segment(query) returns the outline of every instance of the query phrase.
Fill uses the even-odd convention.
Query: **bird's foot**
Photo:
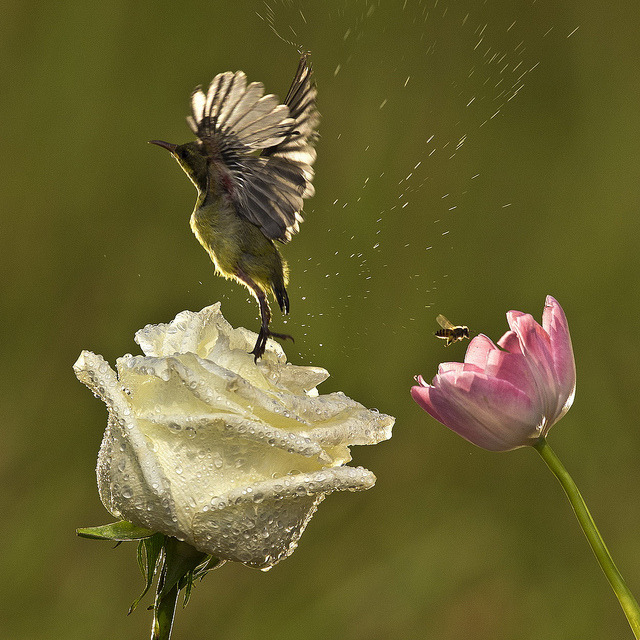
[[[282,340],[288,339],[294,342],[294,339],[291,335],[272,332],[267,328],[261,327],[258,337],[253,350],[250,353],[254,356],[254,360],[257,364],[257,360],[262,357],[265,351],[267,339],[270,337]]]

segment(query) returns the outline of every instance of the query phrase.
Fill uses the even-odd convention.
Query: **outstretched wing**
[[[306,180],[306,189],[302,197],[310,197],[315,194],[312,183],[313,173],[312,166],[316,158],[316,152],[314,146],[317,136],[317,128],[320,117],[316,107],[317,88],[311,80],[311,67],[308,60],[310,54],[306,53],[301,57],[295,77],[284,103],[289,109],[290,117],[294,120],[294,124],[289,135],[275,145],[267,148],[263,151],[262,155],[282,158],[295,165],[302,173]]]
[[[247,84],[244,72],[226,72],[215,77],[206,94],[199,88],[192,94],[192,115],[188,120],[192,129],[204,145],[210,158],[223,163],[229,172],[230,185],[229,192],[239,214],[258,226],[267,237],[285,242],[298,230],[304,199],[313,195],[312,179],[315,156],[314,144],[319,116],[316,107],[316,88],[311,79],[311,70],[307,53],[301,57],[297,72],[284,104],[280,104],[276,96],[264,94],[264,86],[259,82]],[[262,150],[259,156],[253,153]]]
[[[455,327],[444,315],[440,314],[436,317],[437,324],[438,323],[442,328],[447,329],[454,329]]]

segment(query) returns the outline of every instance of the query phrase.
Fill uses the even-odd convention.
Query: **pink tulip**
[[[412,398],[434,418],[477,446],[494,451],[505,451],[536,443],[569,410],[574,398],[576,377],[572,346],[566,317],[559,303],[552,296],[547,296],[541,327],[530,314],[514,311],[506,313],[510,331],[506,332],[496,345],[484,335],[477,336],[470,343],[463,363],[442,363],[430,386],[419,375],[416,379],[420,386],[411,387]]]

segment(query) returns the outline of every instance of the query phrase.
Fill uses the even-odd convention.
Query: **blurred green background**
[[[74,377],[71,366],[84,347],[113,360],[136,349],[134,330],[220,300],[231,324],[257,328],[257,306],[240,287],[219,279],[187,225],[196,191],[167,154],[145,143],[154,137],[180,143],[191,139],[185,121],[191,89],[221,71],[241,69],[283,98],[297,65],[296,44],[312,51],[322,118],[314,196],[307,204],[301,233],[283,250],[291,266],[291,315],[286,325],[276,312],[273,330],[293,333],[297,342],[285,345],[291,362],[324,366],[332,375],[320,391],[342,390],[362,403],[398,417],[391,442],[353,449],[354,461],[375,471],[378,485],[367,493],[333,495],[320,507],[293,556],[267,573],[229,564],[197,587],[187,610],[178,614],[174,637],[197,639],[511,639],[626,638],[632,635],[557,483],[532,449],[497,455],[477,449],[435,422],[412,403],[408,392],[416,372],[430,380],[440,360],[463,358],[463,344],[445,349],[432,335],[438,312],[498,339],[506,329],[505,311],[516,308],[540,316],[548,292],[561,302],[570,321],[578,371],[577,402],[549,438],[580,486],[623,575],[640,596],[638,369],[640,153],[638,7],[636,0],[608,3],[541,0],[435,0],[320,2],[48,2],[4,0],[0,22],[2,183],[2,437],[0,449],[0,615],[3,637],[17,640],[147,638],[151,615],[142,607],[128,618],[125,611],[141,589],[133,545],[118,547],[76,538],[74,528],[110,521],[96,494],[94,466],[107,412]]]

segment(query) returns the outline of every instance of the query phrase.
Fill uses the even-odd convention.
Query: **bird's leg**
[[[250,353],[254,355],[254,361],[257,362],[258,358],[262,357],[265,351],[267,339],[271,337],[282,339],[289,339],[293,341],[293,337],[289,335],[271,332],[269,328],[269,324],[271,319],[271,313],[268,301],[265,293],[244,271],[237,274],[237,276],[251,291],[257,299],[259,305],[261,317],[261,327],[254,348]]]

